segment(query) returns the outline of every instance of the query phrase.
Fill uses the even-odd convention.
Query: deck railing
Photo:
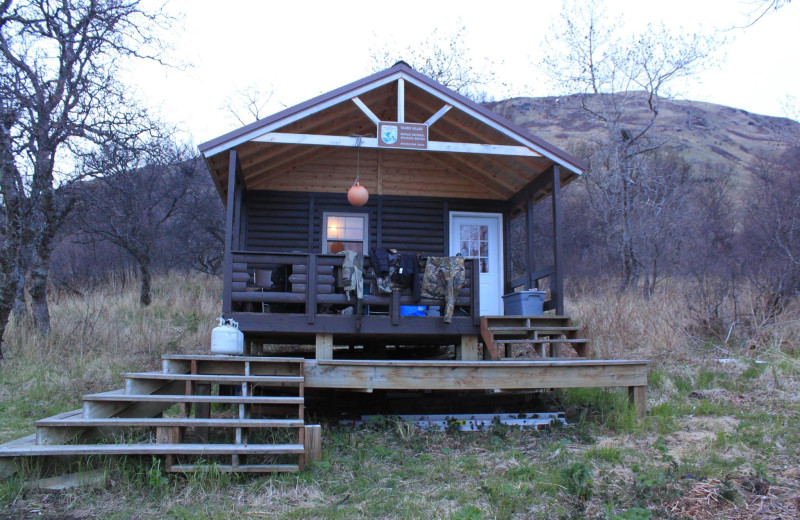
[[[224,287],[224,298],[228,299],[225,306],[235,312],[262,312],[266,310],[306,315],[309,324],[313,324],[320,313],[332,313],[337,309],[355,305],[354,297],[348,300],[347,296],[336,288],[336,270],[341,267],[344,260],[343,255],[299,253],[276,253],[239,251],[233,253],[232,272],[230,287]],[[445,303],[443,299],[427,299],[415,300],[411,290],[394,291],[389,295],[376,295],[374,278],[369,269],[369,257],[365,257],[365,292],[362,302],[373,313],[389,314],[393,325],[401,321],[401,306],[412,305],[443,307]],[[479,289],[476,260],[468,258],[465,263],[467,281],[457,297],[454,305],[462,311],[457,317],[470,317],[475,325],[479,324]],[[282,272],[284,276],[270,277],[269,283],[259,279],[259,273]],[[424,273],[416,273],[420,278]],[[263,304],[270,305],[269,310]]]
[[[544,286],[543,281],[550,282],[548,285],[551,285],[551,278],[555,275],[555,266],[552,265],[547,267],[528,273],[509,282],[507,288],[510,291],[520,288],[525,289],[536,289],[543,290]],[[551,310],[556,308],[556,302],[551,297],[544,302],[544,311]]]

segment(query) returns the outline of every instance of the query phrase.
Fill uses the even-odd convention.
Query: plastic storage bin
[[[538,316],[543,314],[543,306],[546,294],[546,291],[530,290],[515,292],[503,296],[504,306],[504,315],[511,316]]]

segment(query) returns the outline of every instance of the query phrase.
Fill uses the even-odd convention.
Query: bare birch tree
[[[622,276],[621,289],[625,290],[639,283],[647,256],[642,249],[646,235],[641,231],[658,224],[642,222],[641,204],[655,204],[651,197],[658,181],[653,177],[664,173],[647,157],[667,142],[655,131],[660,102],[673,82],[696,72],[705,63],[713,48],[713,41],[701,35],[674,35],[662,28],[649,27],[643,33],[626,38],[614,36],[621,24],[621,20],[609,20],[600,2],[574,2],[566,9],[547,44],[551,51],[543,64],[559,88],[578,94],[579,100],[576,108],[600,122],[603,130],[590,150],[590,167],[583,184],[601,216],[608,223],[607,230],[619,256]],[[658,210],[649,214],[662,216],[669,207],[676,208],[670,192],[659,188]]]
[[[13,276],[27,269],[33,317],[43,334],[50,330],[50,319],[47,297],[48,264],[54,245],[54,235],[72,206],[58,188],[69,181],[68,169],[57,165],[67,165],[93,142],[103,142],[110,136],[125,133],[134,137],[147,130],[145,113],[131,110],[126,90],[117,80],[121,57],[159,58],[160,42],[153,38],[151,30],[164,21],[163,15],[146,11],[139,0],[0,0],[0,93],[3,115],[2,135],[4,180],[1,195],[6,212],[17,212],[18,222],[5,221],[4,260],[16,257],[17,265],[3,272],[0,294],[7,295],[13,282],[15,294],[22,278]],[[8,315],[6,297],[1,297],[0,305],[0,334],[4,333]]]

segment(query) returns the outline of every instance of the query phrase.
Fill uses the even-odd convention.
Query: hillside
[[[800,123],[789,119],[753,114],[743,110],[710,103],[679,100],[661,100],[655,132],[667,139],[669,145],[680,152],[691,162],[720,164],[739,175],[757,161],[758,154],[781,149],[791,142],[800,142]],[[490,109],[541,137],[569,151],[582,141],[591,141],[603,130],[593,116],[581,108],[581,94],[568,96],[533,98],[515,98],[487,104]],[[635,128],[642,125],[649,116],[645,103],[644,94],[639,91],[616,95],[618,104],[622,106],[623,121]],[[597,96],[590,96],[590,104],[609,99],[601,99]]]

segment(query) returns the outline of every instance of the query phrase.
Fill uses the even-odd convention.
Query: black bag
[[[399,259],[399,266],[392,278],[392,283],[401,289],[412,287],[416,273],[417,259],[416,254],[402,253]]]
[[[372,265],[375,270],[377,276],[384,277],[388,275],[389,273],[390,262],[389,253],[385,248],[371,248],[371,259]]]

